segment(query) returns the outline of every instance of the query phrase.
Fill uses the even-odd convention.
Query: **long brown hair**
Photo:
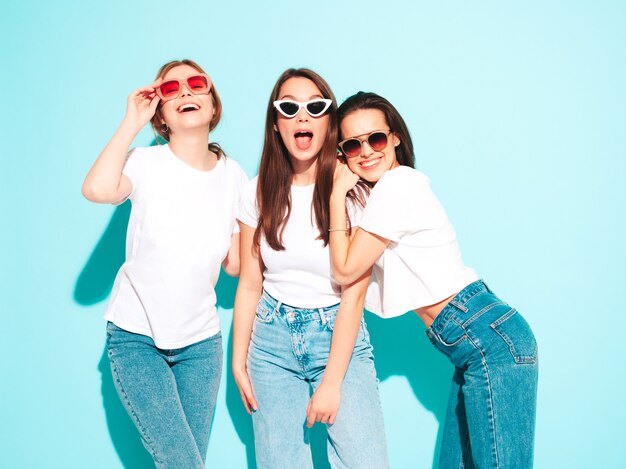
[[[317,157],[314,192],[311,210],[320,234],[318,238],[327,246],[329,237],[328,229],[330,224],[329,203],[337,154],[338,131],[336,114],[337,108],[335,97],[326,81],[313,71],[305,68],[291,68],[282,73],[278,79],[271,93],[267,108],[264,142],[259,171],[257,189],[257,199],[259,214],[257,227],[254,237],[254,244],[258,247],[262,233],[271,248],[278,251],[285,249],[282,243],[282,235],[291,212],[291,190],[293,171],[289,153],[279,133],[273,128],[277,121],[277,112],[272,103],[278,99],[282,85],[289,79],[295,77],[306,78],[315,84],[324,98],[331,99],[332,103],[327,112],[329,118],[328,129],[321,149]]]
[[[194,61],[189,59],[184,59],[180,60],[173,60],[164,64],[157,73],[155,79],[163,78],[169,71],[178,66],[187,65],[201,73],[206,74],[202,67]],[[159,103],[154,115],[151,119],[151,124],[155,133],[165,141],[169,142],[169,128],[163,124],[163,117],[161,109],[161,103]],[[213,117],[209,125],[209,131],[212,131],[218,124],[221,118],[222,112],[222,102],[213,82],[210,92],[213,101],[213,105],[215,112]],[[209,143],[208,148],[216,154],[218,158],[224,153],[219,144],[215,143]]]
[[[403,118],[394,106],[386,99],[374,93],[361,91],[349,97],[342,103],[337,112],[338,116],[339,124],[350,114],[358,110],[376,109],[381,111],[384,115],[387,123],[392,132],[399,138],[400,144],[395,150],[398,163],[401,165],[414,167],[415,161],[414,150],[409,131]]]

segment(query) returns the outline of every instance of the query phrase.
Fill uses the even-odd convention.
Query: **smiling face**
[[[211,93],[207,94],[195,94],[189,90],[186,78],[193,75],[197,75],[199,71],[190,65],[182,64],[171,69],[162,77],[162,81],[177,79],[182,83],[180,93],[178,97],[163,103],[160,108],[162,119],[169,129],[170,137],[177,134],[199,129],[208,132],[209,126],[215,115],[215,104]]]
[[[277,117],[275,128],[279,133],[284,144],[292,159],[292,163],[309,163],[317,157],[324,144],[328,132],[329,118],[327,113],[317,117],[311,117],[304,107],[294,117],[288,118],[277,112]],[[278,99],[281,100],[288,99],[300,102],[306,102],[318,98],[325,98],[314,82],[305,77],[292,77],[285,81],[280,89]]]
[[[398,166],[395,148],[399,145],[400,141],[396,134],[392,132],[388,134],[387,145],[380,151],[373,150],[367,141],[367,136],[376,131],[388,132],[390,128],[382,111],[375,109],[358,109],[344,117],[340,124],[341,132],[341,139],[358,138],[361,142],[361,151],[356,157],[346,158],[348,166],[353,172],[366,181],[376,183],[386,171]]]

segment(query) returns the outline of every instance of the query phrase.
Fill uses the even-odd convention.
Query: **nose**
[[[188,87],[186,83],[182,83],[181,86],[179,96],[190,96],[193,94],[189,88]]]
[[[375,153],[376,152],[372,149],[367,140],[363,141],[361,141],[361,156],[365,158],[369,158],[371,155]]]
[[[308,122],[309,120],[309,115],[305,108],[303,106],[299,111],[296,117],[297,117],[297,122]]]

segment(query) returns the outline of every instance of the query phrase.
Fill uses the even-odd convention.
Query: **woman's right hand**
[[[359,180],[359,176],[352,172],[349,168],[347,164],[338,159],[337,160],[334,173],[333,184],[333,193],[344,195],[354,188]]]
[[[156,87],[159,83],[159,80],[150,85],[139,88],[133,91],[129,96],[127,100],[127,104],[125,120],[139,130],[148,123],[154,115],[159,102],[160,98],[156,93]]]
[[[254,395],[246,367],[237,367],[236,369],[233,365],[233,373],[236,385],[237,385],[243,404],[249,414],[258,410],[258,404]]]

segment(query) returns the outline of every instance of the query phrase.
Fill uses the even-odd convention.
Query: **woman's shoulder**
[[[134,167],[139,167],[146,168],[155,164],[156,162],[161,160],[164,155],[162,149],[162,145],[153,145],[155,146],[143,147],[135,147],[130,149],[127,154],[126,165]]]
[[[386,172],[381,179],[381,181],[384,179],[394,181],[402,180],[411,181],[415,181],[420,182],[429,180],[428,176],[424,173],[412,167],[402,165],[397,167]]]
[[[376,184],[372,192],[378,192],[391,190],[395,192],[400,191],[404,191],[408,189],[415,189],[431,185],[427,175],[417,169],[407,166],[400,166],[387,171]]]
[[[226,172],[233,178],[239,181],[243,182],[244,188],[249,178],[239,163],[235,160],[229,157],[222,156],[218,162],[218,164],[221,164]]]

